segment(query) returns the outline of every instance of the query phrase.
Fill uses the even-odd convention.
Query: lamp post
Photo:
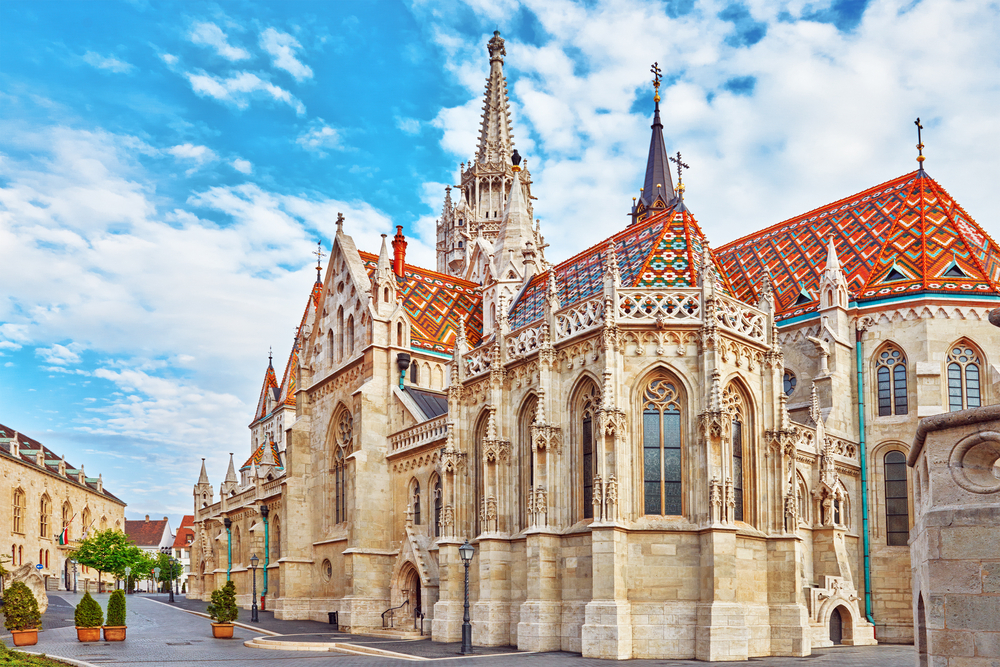
[[[464,595],[464,612],[462,630],[462,639],[461,654],[466,655],[473,653],[472,644],[472,630],[470,621],[469,604],[469,566],[474,554],[474,548],[466,539],[465,543],[458,548],[460,556],[465,568]]]
[[[159,567],[157,567],[153,569],[154,580],[156,583],[157,592],[159,592],[159,577],[161,570]]]
[[[256,577],[256,571],[259,560],[255,553],[250,557],[250,562],[253,578],[253,589],[251,613],[251,622],[259,622],[257,600]]]
[[[73,591],[75,595],[77,592],[77,565],[78,561],[75,559],[71,559],[71,563],[73,564]]]
[[[174,596],[174,591],[173,582],[175,578],[176,573],[177,561],[171,557],[170,562],[170,578],[168,586],[169,592],[169,596],[168,603],[175,603]]]
[[[125,585],[126,595],[129,591],[129,580],[132,568],[129,566],[125,566],[125,572],[126,576]],[[74,593],[76,588],[75,575],[75,563],[74,566]]]

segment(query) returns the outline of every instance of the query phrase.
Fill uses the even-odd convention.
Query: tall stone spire
[[[528,243],[533,243],[535,239],[534,229],[520,179],[520,169],[521,157],[515,149],[512,156],[513,179],[510,192],[501,222],[497,239],[494,246],[494,255],[498,258],[501,265],[497,268],[502,271],[503,265],[507,260],[511,250],[520,265],[521,254]]]
[[[206,469],[205,458],[202,458],[202,462],[200,474],[198,484],[209,484],[209,481]]]
[[[508,114],[509,104],[506,81],[503,71],[505,51],[504,41],[500,36],[499,31],[495,31],[493,37],[487,45],[490,57],[490,74],[487,80],[480,137],[477,152],[477,161],[481,163],[500,163],[505,161],[509,163],[513,148],[511,125]]]
[[[645,174],[644,184],[639,199],[639,203],[644,213],[653,210],[662,210],[669,207],[674,203],[676,196],[670,171],[669,160],[663,137],[663,127],[660,117],[659,101],[660,71],[657,64],[653,65],[652,71],[654,75],[654,115],[651,127],[652,131]],[[644,216],[640,213],[639,218]]]

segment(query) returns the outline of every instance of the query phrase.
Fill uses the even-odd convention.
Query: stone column
[[[733,660],[746,660],[749,656],[749,630],[746,624],[744,608],[736,599],[737,580],[738,573],[736,565],[736,528],[712,528],[701,535],[701,601],[697,606],[695,659],[710,661]]]
[[[773,537],[767,541],[768,559],[768,589],[770,636],[770,654],[774,656],[809,656],[812,650],[811,635],[809,631],[809,618],[803,594],[802,560],[804,549],[802,538],[795,536],[783,537]]]
[[[593,599],[586,605],[585,620],[582,630],[582,653],[585,658],[626,659],[632,658],[632,626],[631,605],[627,598],[628,533],[620,527],[608,525],[591,529],[593,567]]]
[[[464,589],[464,568],[457,548],[463,543],[454,538],[443,538],[438,541],[439,549],[438,555],[439,573],[439,600],[434,604],[431,630],[433,641],[444,642],[457,642],[462,640],[461,630],[463,621]]]
[[[561,649],[561,607],[558,566],[559,536],[548,532],[538,531],[527,535],[526,544],[527,578],[527,599],[521,604],[518,628],[518,648],[523,651],[552,651]]]
[[[479,599],[473,606],[472,620],[474,644],[484,646],[506,646],[510,642],[510,566],[511,552],[509,540],[480,536],[477,557],[479,571]]]

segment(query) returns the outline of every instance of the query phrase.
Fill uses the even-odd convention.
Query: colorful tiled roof
[[[411,347],[448,354],[452,352],[459,325],[459,320],[463,320],[469,347],[475,347],[480,343],[482,327],[482,303],[479,286],[474,283],[406,264],[404,268],[405,279],[397,278],[397,287],[411,324]],[[366,252],[359,252],[370,278],[374,275],[379,256]]]
[[[266,416],[267,406],[267,397],[268,393],[276,389],[280,389],[278,385],[275,372],[272,364],[269,359],[269,364],[265,374],[262,388],[255,413],[254,422]]]
[[[718,256],[738,299],[754,303],[765,272],[770,274],[777,301],[778,321],[816,311],[818,304],[818,284],[826,262],[826,244],[831,235],[854,299],[864,302],[920,292],[948,294],[997,294],[1000,283],[1000,249],[978,224],[927,174],[918,170],[732,242],[719,249]]]
[[[609,242],[614,240],[622,287],[691,287],[697,285],[697,272],[700,266],[705,238],[696,220],[687,209],[680,210],[670,210],[659,213],[631,226],[554,267],[561,306],[567,306],[595,295],[603,289],[604,263]],[[542,318],[548,281],[548,271],[532,278],[509,314],[510,329],[516,329]],[[729,286],[716,260],[714,273],[723,292],[729,292]]]
[[[259,466],[262,460],[265,444],[261,443],[253,453],[240,468],[240,471],[246,470],[250,468],[252,463]],[[270,443],[272,454],[277,468],[282,469],[280,453],[276,442],[271,439]]]

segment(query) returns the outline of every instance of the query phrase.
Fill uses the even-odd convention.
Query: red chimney
[[[397,226],[397,232],[392,241],[393,253],[393,271],[400,278],[404,278],[404,266],[407,243],[402,232],[402,225]]]

